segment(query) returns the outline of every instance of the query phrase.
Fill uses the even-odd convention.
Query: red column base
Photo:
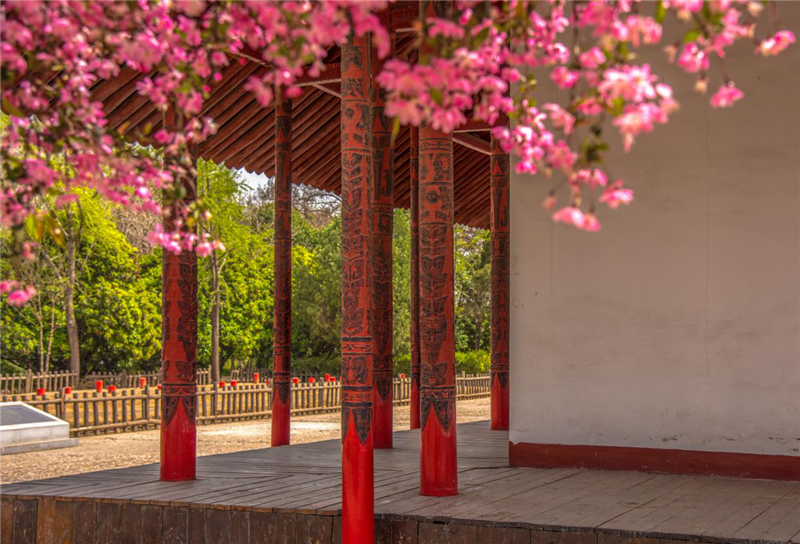
[[[271,435],[271,447],[278,447],[290,444],[290,407],[288,403],[284,404],[278,400],[276,394],[276,399],[273,403],[272,410]]]
[[[374,487],[373,478],[374,462],[372,445],[368,439],[365,444],[361,444],[356,435],[354,422],[350,421],[350,429],[342,447],[342,542],[349,544],[374,544]]]
[[[510,401],[508,388],[503,388],[498,378],[494,379],[492,384],[491,397],[491,430],[509,430],[509,407]]]
[[[410,398],[410,429],[416,429],[420,428],[420,393],[418,385],[412,382],[412,386]]]
[[[427,496],[452,496],[458,494],[457,471],[456,427],[454,421],[451,425],[451,431],[446,433],[439,429],[434,414],[430,413],[428,422],[421,433],[421,440],[422,444],[420,462],[420,495]]]
[[[196,427],[184,414],[178,413],[166,428],[162,426],[160,444],[161,452],[160,481],[186,481],[196,479]]]
[[[373,428],[373,443],[375,449],[389,449],[393,448],[393,401],[391,391],[386,399],[382,399],[376,392],[374,399]]]

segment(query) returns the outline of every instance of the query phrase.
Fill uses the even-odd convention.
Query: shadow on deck
[[[376,543],[546,544],[671,544],[687,541],[726,543],[800,543],[800,483],[569,469],[516,469],[507,467],[508,434],[490,430],[487,422],[459,424],[459,496],[444,498],[421,497],[418,493],[418,431],[395,432],[395,449],[375,451]],[[159,482],[156,464],[1,486],[0,531],[3,543],[103,543],[107,542],[164,543],[340,543],[340,445],[336,439],[317,443],[199,457],[196,482]]]

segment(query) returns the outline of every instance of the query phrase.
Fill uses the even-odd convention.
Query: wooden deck
[[[395,433],[395,450],[375,450],[376,542],[417,542],[489,544],[495,542],[537,544],[670,544],[683,541],[746,543],[800,543],[800,482],[788,482],[563,469],[515,469],[507,467],[507,433],[490,431],[486,422],[458,425],[460,495],[446,499],[418,496],[418,432],[411,431]],[[159,482],[157,464],[2,486],[1,542],[161,542],[165,543],[226,542],[339,542],[340,484],[339,441],[323,442],[202,457],[198,459],[198,481],[174,483]]]

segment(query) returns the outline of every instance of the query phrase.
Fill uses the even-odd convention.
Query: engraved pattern
[[[425,126],[420,130],[419,143],[419,242],[420,352],[421,424],[423,431],[429,423],[429,414],[432,409],[443,432],[450,432],[455,418],[455,372],[453,254],[453,158],[452,139]]]
[[[292,155],[291,151],[292,127],[292,108],[290,100],[283,96],[283,90],[279,87],[275,110],[276,128],[276,139],[274,241],[274,260],[275,264],[274,285],[273,358],[273,417],[289,418],[291,406],[291,286],[292,270],[291,265],[292,251],[291,246],[292,176]],[[287,423],[283,421],[273,422],[275,429],[283,429]],[[273,430],[273,440],[288,440],[289,436],[277,438]]]
[[[492,383],[499,382],[501,389],[499,394],[508,397],[509,360],[510,278],[510,233],[509,202],[509,158],[502,150],[498,141],[492,138],[490,163],[491,179],[491,215],[490,219],[492,255],[491,260],[491,367]],[[508,402],[501,404],[507,407]]]
[[[373,77],[370,93],[372,100],[372,134],[371,141],[373,173],[372,200],[373,217],[372,234],[373,273],[372,312],[373,321],[372,326],[374,346],[373,353],[373,379],[380,404],[376,404],[376,409],[392,411],[392,398],[393,364],[392,353],[393,345],[392,254],[394,163],[394,150],[391,144],[391,124],[384,114],[384,94],[375,82]],[[382,65],[376,55],[372,60],[373,74],[379,73]],[[391,428],[380,431],[391,433]]]
[[[412,389],[420,387],[420,354],[419,291],[419,200],[418,141],[419,135],[417,127],[411,127],[410,183],[411,203],[411,338],[411,371]],[[418,420],[419,405],[412,405],[412,423],[419,427],[419,421],[414,421],[415,411]]]
[[[186,417],[190,422],[195,423],[196,413],[196,385],[164,385],[162,388],[162,415],[164,425],[168,426],[175,416],[179,405],[183,405],[184,413]]]
[[[197,258],[195,252],[182,252],[179,256],[166,252],[162,256],[162,424],[165,429],[175,419],[179,404],[183,406],[184,417],[194,425],[196,414],[196,389],[197,367],[196,355],[197,329]],[[194,198],[193,188],[186,183],[188,199]]]
[[[342,403],[342,441],[346,443],[351,422],[355,428],[355,436],[362,445],[371,443],[373,404],[373,365],[372,288],[372,250],[370,243],[372,228],[372,156],[370,152],[371,132],[371,114],[368,87],[368,44],[365,38],[355,38],[351,35],[342,47],[341,155],[342,173]]]

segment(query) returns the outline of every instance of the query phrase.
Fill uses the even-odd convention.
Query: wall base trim
[[[790,456],[724,452],[609,446],[542,444],[521,442],[516,444],[509,441],[509,463],[513,467],[560,468],[568,467],[607,470],[619,470],[679,474],[796,481],[800,481],[800,457]]]

